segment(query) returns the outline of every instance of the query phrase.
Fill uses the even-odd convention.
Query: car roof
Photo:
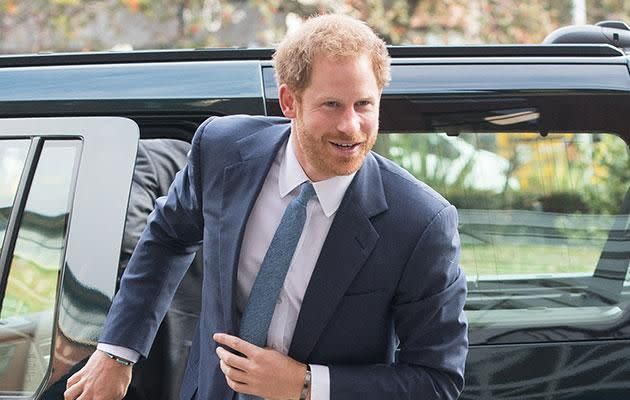
[[[0,56],[0,67],[50,66],[57,65],[73,65],[125,63],[172,62],[203,61],[271,60],[274,50],[270,48],[218,48],[214,49],[204,48],[202,49],[156,50],[141,50],[125,52],[118,52],[46,53]],[[484,45],[462,46],[389,46],[388,49],[393,59],[408,58],[513,58],[527,57],[554,58],[560,57],[575,58],[593,57],[598,58],[617,57],[625,55],[622,51],[610,45],[602,44],[570,44],[548,45]]]

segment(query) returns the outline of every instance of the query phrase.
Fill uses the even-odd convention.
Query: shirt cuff
[[[139,353],[131,349],[120,346],[113,345],[104,343],[98,343],[97,348],[99,350],[109,353],[113,355],[132,362],[132,363],[136,363],[140,357]]]
[[[311,400],[330,400],[330,383],[329,368],[326,366],[309,364],[311,371]]]

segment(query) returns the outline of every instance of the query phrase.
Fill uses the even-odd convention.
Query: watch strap
[[[300,395],[299,400],[306,400],[311,386],[311,372],[310,365],[307,365],[307,370],[304,379],[302,390]]]
[[[113,360],[122,365],[129,366],[133,366],[134,364],[132,361],[122,358],[108,352],[101,350],[100,351],[102,352],[108,357]]]

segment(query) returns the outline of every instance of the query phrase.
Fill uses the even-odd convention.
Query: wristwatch
[[[134,362],[131,361],[117,356],[106,351],[100,350],[102,352],[108,357],[113,360],[120,364],[127,366],[133,366]]]
[[[311,383],[311,372],[310,365],[307,364],[307,370],[304,378],[303,387],[300,395],[299,400],[306,400],[310,389]]]

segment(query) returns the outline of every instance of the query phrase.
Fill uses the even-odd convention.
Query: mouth
[[[331,141],[330,143],[333,145],[338,149],[344,151],[351,151],[359,147],[361,143],[351,143],[335,142]]]

